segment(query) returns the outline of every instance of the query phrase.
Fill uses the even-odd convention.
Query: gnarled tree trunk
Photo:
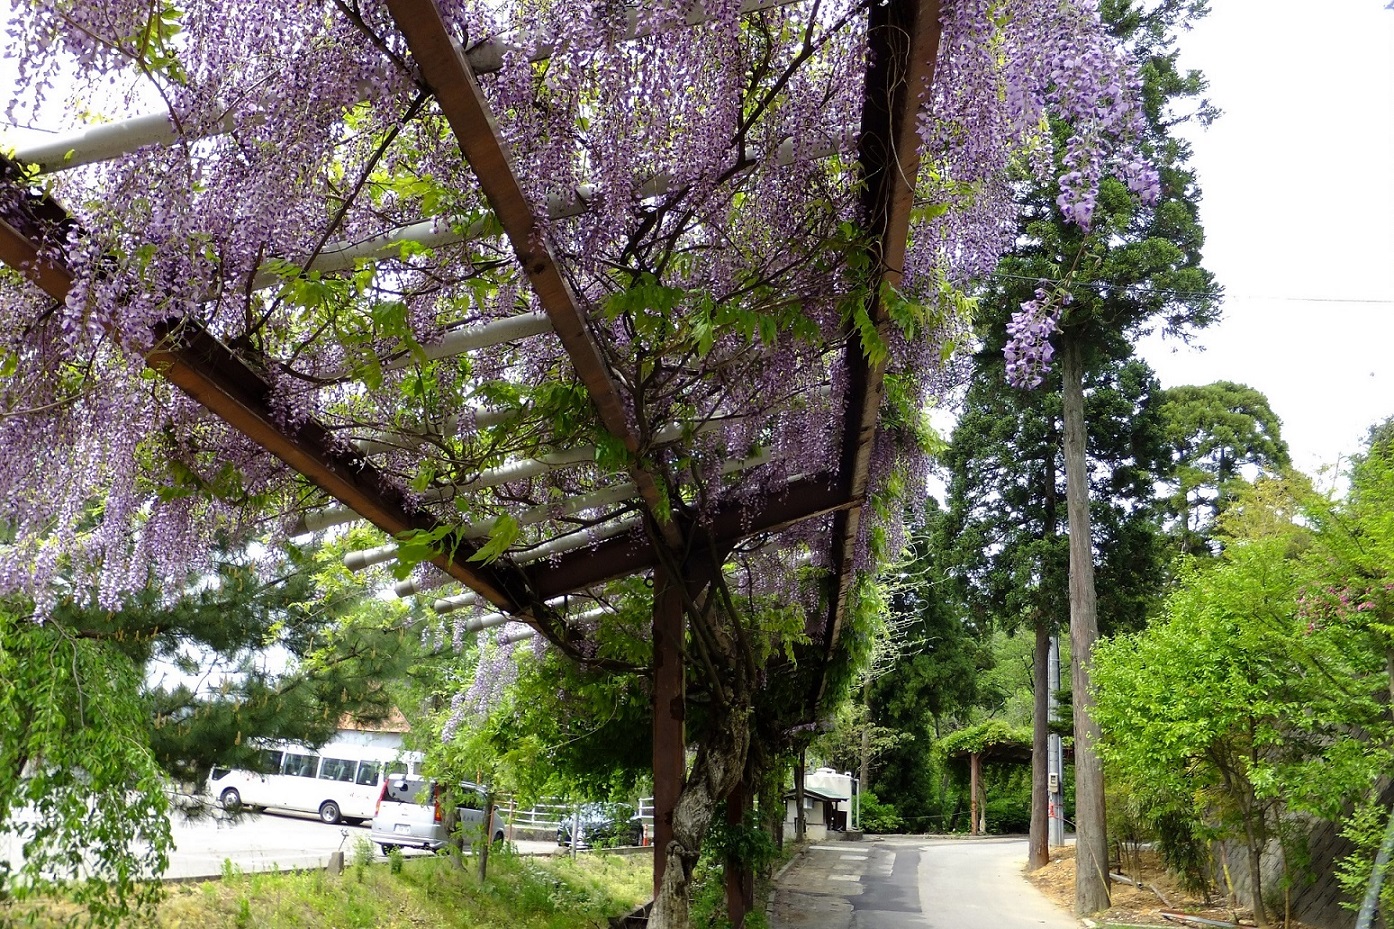
[[[750,737],[750,705],[746,703],[729,707],[713,719],[709,737],[700,745],[692,768],[680,794],[673,815],[673,837],[664,850],[666,863],[649,922],[650,929],[690,929],[690,898],[692,873],[717,803],[728,795],[743,776]]]

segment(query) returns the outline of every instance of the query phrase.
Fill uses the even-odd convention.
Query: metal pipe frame
[[[166,113],[152,113],[125,119],[60,136],[15,152],[15,160],[38,168],[42,175],[122,157],[148,145],[169,145],[178,140],[179,136]],[[543,61],[557,53],[556,41],[544,37],[527,42],[524,38],[511,43],[493,36],[463,52],[475,74],[492,73],[502,69],[505,57],[511,53],[526,53],[530,62]],[[740,12],[746,15],[791,4],[795,0],[744,0]],[[626,11],[628,25],[621,41],[638,39],[651,34],[640,27],[638,9],[631,8]],[[687,26],[697,26],[711,19],[704,3],[698,2],[693,4],[685,19]],[[225,134],[235,130],[235,114],[229,113],[221,122],[217,131],[206,133],[202,138]]]
[[[388,10],[405,37],[425,84],[433,90],[439,106],[515,252],[519,262],[608,431],[622,442],[634,461],[628,470],[667,544],[676,550],[683,543],[665,490],[639,462],[640,443],[611,370],[589,328],[588,319],[547,246],[542,228],[513,170],[511,158],[470,65],[451,38],[435,0],[387,0]]]

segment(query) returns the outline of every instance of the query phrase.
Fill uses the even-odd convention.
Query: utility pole
[[[1062,742],[1059,734],[1053,731],[1048,737],[1049,818],[1048,841],[1051,847],[1064,845],[1064,815],[1063,798],[1064,772]],[[1049,719],[1054,723],[1057,716],[1057,704],[1056,695],[1060,687],[1060,652],[1058,635],[1052,635],[1050,642],[1050,650],[1047,665]]]

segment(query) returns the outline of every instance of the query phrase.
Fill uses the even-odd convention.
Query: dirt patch
[[[1167,921],[1160,915],[1163,910],[1178,911],[1211,919],[1253,926],[1252,913],[1247,909],[1236,910],[1225,905],[1225,900],[1212,898],[1209,902],[1187,893],[1173,877],[1167,873],[1155,852],[1139,852],[1140,869],[1135,872],[1131,864],[1125,873],[1128,877],[1137,879],[1146,887],[1140,888],[1116,882],[1110,884],[1111,908],[1094,920],[1106,926],[1113,924],[1184,927],[1185,923]],[[1075,874],[1075,848],[1052,848],[1050,864],[1025,876],[1050,900],[1068,911],[1073,909]],[[1300,923],[1292,922],[1289,929],[1304,929]]]

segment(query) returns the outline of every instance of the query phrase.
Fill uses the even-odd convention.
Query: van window
[[[378,783],[380,765],[376,762],[368,761],[362,761],[358,765],[355,783],[361,786],[376,786]]]
[[[262,769],[265,773],[274,774],[280,773],[282,769],[283,752],[276,750],[262,750],[261,754],[262,758]]]
[[[284,775],[315,778],[319,759],[312,755],[302,755],[287,752],[285,756],[284,767]]]
[[[354,776],[355,762],[347,760],[331,758],[323,758],[319,774],[319,779],[349,782],[353,781]]]
[[[407,763],[400,761],[392,761],[387,764],[385,769],[388,776],[405,776],[409,774],[409,769]]]
[[[398,776],[391,776],[387,781],[382,796],[384,802],[408,803],[423,804],[432,798],[433,793],[430,782],[403,778]]]

